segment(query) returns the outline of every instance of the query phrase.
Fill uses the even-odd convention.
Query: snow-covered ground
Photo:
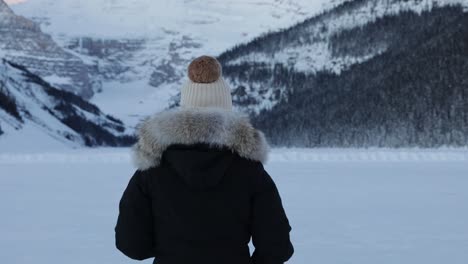
[[[442,263],[463,264],[468,262],[468,149],[422,150],[325,150],[283,149],[273,151],[270,161],[266,167],[277,183],[293,228],[292,236],[296,250],[295,256],[289,263],[301,264],[356,263],[438,264]],[[67,263],[72,264],[137,263],[127,259],[114,248],[114,228],[120,196],[133,172],[127,149],[110,149],[88,150],[60,150],[54,153],[0,153],[0,263]]]

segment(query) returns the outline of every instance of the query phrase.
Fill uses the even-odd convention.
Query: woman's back
[[[139,126],[139,140],[135,147],[135,160],[139,169],[132,178],[120,202],[120,213],[116,228],[116,243],[118,248],[129,257],[136,259],[143,259],[155,257],[157,262],[163,264],[214,264],[283,263],[291,257],[293,250],[289,237],[290,227],[274,182],[264,169],[262,163],[266,158],[268,147],[262,133],[253,128],[246,117],[240,114],[217,108],[185,108],[167,111],[148,118]],[[252,236],[255,252],[251,258],[248,245]]]

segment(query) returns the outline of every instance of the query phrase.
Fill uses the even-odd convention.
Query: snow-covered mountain
[[[133,136],[126,135],[126,129],[122,122],[104,113],[97,107],[72,93],[54,88],[50,84],[28,70],[24,67],[2,59],[0,63],[0,130],[0,144],[2,151],[42,147],[47,148],[59,145],[71,147],[84,146],[110,146],[129,145],[133,140]]]
[[[263,36],[247,44],[235,48],[221,55],[225,75],[234,87],[234,98],[237,104],[253,113],[254,123],[265,131],[270,141],[276,145],[338,147],[361,147],[365,146],[396,147],[415,146],[419,147],[468,146],[468,140],[468,38],[468,12],[465,1],[448,5],[436,5],[432,2],[427,9],[410,8],[391,12],[353,27],[346,27],[329,34],[326,29],[331,26],[324,27],[323,36],[315,31],[322,26],[321,21],[332,16],[339,22],[341,16],[347,17],[353,13],[356,17],[371,4],[382,3],[378,0],[357,0],[339,6],[329,12],[283,31]],[[358,62],[336,63],[334,68],[324,67],[331,61],[344,61],[343,58],[360,58]],[[401,1],[406,5],[417,8],[419,1]],[[322,64],[319,58],[320,52],[329,54]],[[316,43],[322,43],[323,49],[316,47]],[[309,62],[309,67],[301,67]]]
[[[309,1],[227,1],[221,2],[204,0],[182,1],[125,1],[121,0],[75,1],[29,0],[22,4],[15,5],[15,10],[41,24],[44,31],[51,34],[60,46],[84,62],[92,83],[102,85],[90,100],[106,112],[118,117],[131,127],[147,114],[177,103],[177,96],[188,63],[193,57],[203,54],[219,55],[226,78],[233,88],[233,97],[239,110],[250,113],[256,124],[266,131],[268,136],[275,144],[303,146],[416,146],[465,145],[468,124],[465,85],[467,68],[459,62],[466,61],[465,31],[468,0],[340,0],[327,2],[321,14],[311,16],[314,4]]]
[[[67,52],[56,44],[50,36],[42,32],[39,26],[35,23],[21,16],[15,15],[4,1],[0,0],[0,58],[5,58],[13,62],[26,66],[30,70],[62,89],[67,90],[88,98],[92,96],[92,91],[91,82],[88,76],[88,69],[81,59]]]
[[[460,5],[468,10],[468,0],[354,0],[350,1],[334,1],[335,7],[289,28],[261,36],[250,42],[237,46],[219,56],[227,71],[234,72],[228,79],[233,86],[239,88],[234,92],[236,100],[244,109],[252,113],[258,113],[263,110],[271,109],[276,103],[285,98],[292,88],[277,81],[265,74],[256,76],[266,79],[255,81],[251,78],[242,78],[248,75],[245,71],[249,68],[253,71],[273,72],[272,75],[287,74],[281,71],[280,66],[286,69],[307,74],[313,74],[319,72],[326,72],[334,74],[339,74],[354,65],[365,62],[386,51],[391,45],[394,40],[391,35],[385,36],[380,36],[375,33],[365,36],[364,42],[372,42],[373,45],[356,44],[340,37],[340,33],[349,30],[362,28],[366,25],[386,16],[397,16],[405,12],[413,12],[420,14],[425,11],[429,11],[436,7]],[[347,46],[338,51],[336,46]],[[400,31],[406,30],[401,27]]]
[[[216,55],[237,44],[248,41],[263,33],[290,26],[319,12],[326,0],[232,0],[224,1],[202,0],[50,0],[30,0],[12,6],[15,12],[41,24],[42,29],[53,37],[61,46],[77,55],[89,66],[91,78],[97,83],[102,83],[102,93],[91,99],[105,110],[114,114],[131,125],[135,124],[141,116],[153,111],[159,110],[167,106],[172,96],[176,95],[185,74],[185,67],[191,59],[202,54]],[[122,105],[127,105],[125,113]]]

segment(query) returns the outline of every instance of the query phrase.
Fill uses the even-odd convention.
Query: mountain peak
[[[8,5],[7,3],[2,0],[0,0],[0,20],[1,20],[4,14],[9,15],[13,15],[13,13],[9,6]]]

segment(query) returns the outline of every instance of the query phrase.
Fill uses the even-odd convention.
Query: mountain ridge
[[[57,45],[50,36],[42,32],[39,26],[30,20],[15,14],[3,0],[0,0],[0,58],[4,58],[12,62],[27,66],[29,70],[43,77],[62,89],[78,94],[86,98],[90,98],[94,92],[87,72],[87,68],[79,58],[67,52]]]

